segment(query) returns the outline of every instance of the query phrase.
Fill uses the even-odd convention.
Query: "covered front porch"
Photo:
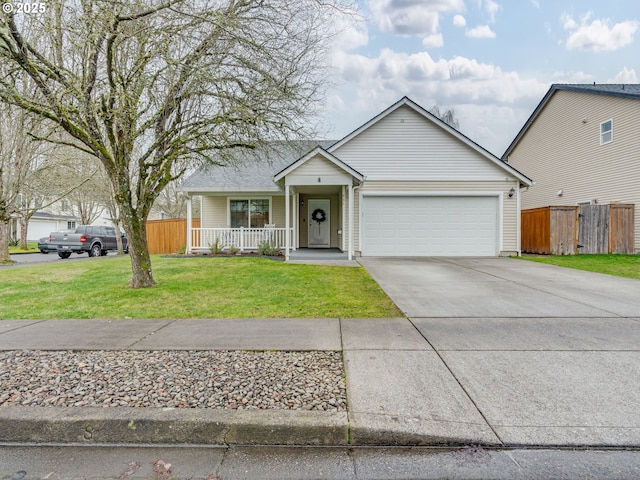
[[[354,233],[355,229],[355,189],[361,185],[364,180],[363,176],[323,148],[319,146],[275,175],[272,180],[284,191],[285,207],[285,231],[293,227],[294,237],[285,236],[284,250],[286,259],[290,259],[290,252],[303,245],[310,249],[320,249],[339,248],[347,254],[347,259],[352,261],[355,251]]]
[[[241,183],[214,191],[203,191],[200,197],[200,224],[193,222],[193,195],[200,193],[197,188],[191,189],[187,206],[187,253],[230,250],[257,250],[264,244],[281,249],[287,258],[299,248],[321,249],[338,249],[346,254],[350,261],[354,256],[355,192],[364,180],[363,176],[320,147],[318,147],[269,178],[270,185],[261,182],[256,189],[244,187]]]

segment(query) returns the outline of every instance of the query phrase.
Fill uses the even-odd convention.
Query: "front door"
[[[308,248],[330,248],[330,199],[308,199]]]

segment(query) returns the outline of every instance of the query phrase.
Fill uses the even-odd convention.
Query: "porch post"
[[[290,230],[290,188],[287,180],[285,177],[285,228],[286,232],[285,237],[285,261],[289,260],[290,243],[291,239]]]
[[[187,234],[186,243],[186,252],[191,255],[192,251],[192,196],[188,196],[187,200],[187,213],[186,236]]]
[[[293,226],[292,241],[293,241],[292,248],[295,252],[298,246],[297,241],[298,221],[299,217],[298,211],[299,207],[299,194],[297,191],[294,195],[293,222]]]
[[[341,221],[342,229],[341,242],[342,244],[341,248],[343,253],[347,246],[347,239],[345,233],[348,220],[347,219],[347,215],[346,188],[346,184],[341,187]]]
[[[349,237],[348,256],[348,260],[352,260],[354,253],[354,192],[352,183],[348,185],[348,189],[349,199],[348,197],[349,205],[348,221],[349,223]]]

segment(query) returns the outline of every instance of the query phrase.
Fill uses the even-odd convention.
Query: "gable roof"
[[[523,174],[460,132],[407,97],[407,95],[400,100],[334,144],[327,148],[327,152],[333,152],[339,148],[401,107],[406,106],[412,109],[427,120],[430,121],[484,157],[488,160],[517,178],[520,182],[526,186],[533,186],[533,181]]]
[[[633,99],[640,99],[640,84],[552,84],[547,92],[523,126],[501,157],[504,162],[508,156],[535,120],[539,114],[557,91],[570,91],[588,94],[594,94]]]
[[[273,181],[274,172],[277,172],[290,165],[311,149],[319,145],[328,146],[336,141],[298,141],[273,143],[263,150],[241,154],[237,164],[228,166],[208,165],[202,166],[186,179],[181,186],[179,190],[193,193],[214,191],[223,192],[280,192],[280,188]],[[257,156],[262,161],[256,161]]]
[[[323,148],[319,146],[307,153],[307,154],[283,169],[273,176],[273,181],[277,182],[281,180],[286,176],[319,154],[321,156],[349,174],[361,183],[364,179],[364,176],[359,172],[351,167]]]

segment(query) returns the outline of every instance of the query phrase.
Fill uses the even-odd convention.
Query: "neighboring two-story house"
[[[635,205],[635,251],[640,253],[640,84],[553,84],[503,155],[502,160],[534,179],[534,185],[521,193],[522,210],[552,205],[603,204],[621,203]]]

